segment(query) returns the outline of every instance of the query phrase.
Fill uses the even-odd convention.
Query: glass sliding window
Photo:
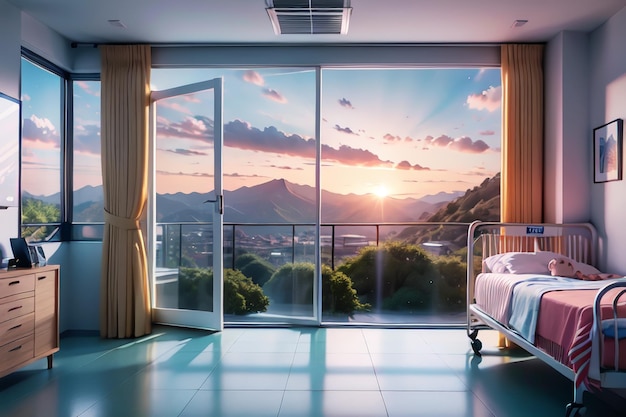
[[[308,68],[259,68],[255,69],[152,69],[151,81],[155,90],[222,77],[224,85],[223,114],[224,128],[223,171],[224,195],[224,309],[226,322],[288,322],[314,320],[314,294],[316,287],[314,265],[314,236],[316,216],[315,195],[315,70]],[[212,198],[207,192],[194,186],[202,177],[203,167],[195,163],[204,152],[199,141],[194,139],[194,124],[201,121],[190,111],[186,123],[170,127],[170,139],[157,143],[157,186],[161,177],[167,177],[173,188],[157,188],[157,240],[157,267],[173,268],[189,262],[182,252],[166,252],[165,247],[182,248],[189,239],[185,231],[202,226],[203,213],[198,208],[186,203],[193,193],[207,196],[203,201]],[[179,112],[192,107],[188,105],[179,107]],[[169,264],[158,265],[159,259]],[[172,164],[165,166],[166,157]]]
[[[324,305],[323,320],[371,323],[462,323],[465,319],[466,225],[456,223],[499,219],[499,187],[501,128],[501,84],[499,68],[477,68],[437,69],[322,69],[322,149],[321,172],[322,204],[322,261],[353,287],[358,300],[341,310],[328,303]]]
[[[90,80],[76,80],[72,82],[73,100],[73,159],[73,168],[72,172],[73,194],[72,220],[73,226],[72,240],[91,239],[102,239],[102,226],[98,224],[104,222],[101,159],[101,148],[100,131],[101,127],[100,100],[100,81]]]
[[[21,216],[22,226],[21,235],[30,241],[54,240],[59,238],[58,231],[62,219],[61,208],[62,195],[61,191],[63,120],[64,98],[64,78],[22,57],[21,82],[22,115],[21,186],[22,210]]]

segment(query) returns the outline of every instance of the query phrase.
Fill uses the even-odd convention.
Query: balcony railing
[[[407,323],[429,323],[446,324],[463,322],[465,309],[466,243],[468,223],[413,222],[409,223],[355,223],[321,224],[319,240],[314,223],[225,223],[223,232],[224,268],[237,269],[239,258],[245,254],[252,254],[276,269],[287,264],[315,264],[316,244],[320,245],[321,262],[334,270],[345,270],[346,261],[356,263],[361,262],[363,266],[354,266],[350,278],[359,298],[370,306],[370,310],[352,315],[362,322]],[[210,268],[212,264],[212,223],[157,223],[156,266],[167,270],[189,267],[194,268]],[[391,259],[404,248],[422,253],[422,257],[407,256],[407,259]],[[286,306],[271,301],[268,313],[284,314]],[[360,253],[377,247],[376,259],[359,259]],[[287,311],[295,311],[291,303]],[[251,320],[249,316],[235,320]],[[396,245],[385,250],[392,243]],[[330,315],[326,320],[334,320]]]

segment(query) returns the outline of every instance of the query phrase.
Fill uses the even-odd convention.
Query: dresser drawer
[[[34,357],[34,336],[30,335],[0,347],[0,373],[7,369],[8,369],[30,360]]]
[[[34,292],[30,292],[28,293],[16,294],[12,296],[3,298],[0,304],[0,323],[34,312]]]
[[[35,287],[35,274],[27,274],[19,276],[4,278],[0,279],[0,303],[2,298],[10,296],[15,294],[27,292],[34,291]]]
[[[2,346],[17,339],[30,335],[34,332],[34,313],[30,313],[25,315],[8,320],[0,323],[0,346]]]

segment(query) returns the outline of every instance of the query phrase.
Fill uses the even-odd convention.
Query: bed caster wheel
[[[582,405],[584,404],[573,403],[569,403],[566,407],[566,417],[582,417],[585,413],[587,408]]]
[[[482,342],[478,339],[473,339],[471,343],[471,347],[475,355],[480,357],[481,355],[480,351],[482,348]]]

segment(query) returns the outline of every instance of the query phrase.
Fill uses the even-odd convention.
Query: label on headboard
[[[527,226],[526,229],[526,234],[529,235],[543,235],[544,233],[544,226]]]

